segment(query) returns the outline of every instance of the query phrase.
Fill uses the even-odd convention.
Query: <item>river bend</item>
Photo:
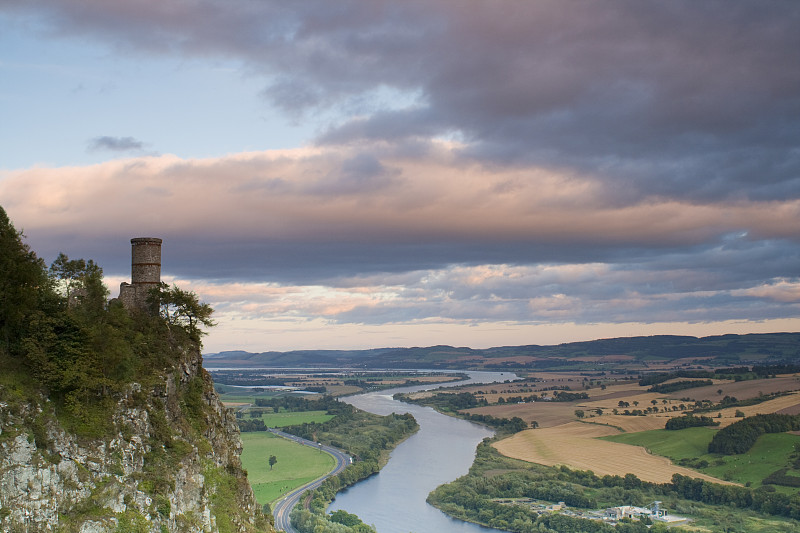
[[[380,415],[411,413],[420,425],[419,431],[401,444],[392,452],[389,462],[379,473],[339,493],[328,510],[333,511],[341,509],[357,514],[365,523],[375,526],[379,533],[483,533],[498,531],[451,518],[426,502],[427,495],[439,485],[450,482],[467,473],[474,459],[476,446],[485,438],[493,435],[493,431],[483,426],[441,414],[430,408],[392,400],[392,394],[399,392],[412,392],[437,388],[439,384],[405,387],[347,397],[342,399],[360,409]],[[468,372],[471,380],[454,384],[487,383],[516,379],[515,374],[494,372]]]

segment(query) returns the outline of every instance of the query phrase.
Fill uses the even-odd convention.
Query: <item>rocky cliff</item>
[[[101,532],[239,532],[272,531],[268,521],[259,510],[239,458],[241,443],[234,418],[226,412],[215,393],[209,375],[202,369],[200,351],[193,347],[178,355],[177,362],[146,384],[132,382],[122,394],[116,396],[111,420],[102,436],[86,436],[65,430],[51,402],[40,393],[32,397],[24,389],[0,384],[0,530],[13,532],[56,531],[88,533]]]

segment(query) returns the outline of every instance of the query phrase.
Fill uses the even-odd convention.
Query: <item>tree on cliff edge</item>
[[[149,302],[158,307],[159,314],[170,326],[175,325],[185,329],[193,339],[199,341],[200,336],[206,334],[199,327],[213,327],[216,323],[210,318],[213,311],[210,305],[200,302],[197,296],[194,292],[183,290],[174,285],[170,287],[162,282],[159,287],[151,291]]]

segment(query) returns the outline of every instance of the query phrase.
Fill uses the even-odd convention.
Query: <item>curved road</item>
[[[327,474],[291,492],[274,505],[273,509],[274,525],[277,530],[289,533],[297,533],[292,527],[290,521],[290,513],[294,506],[299,502],[301,497],[305,491],[319,487],[325,479],[342,471],[350,463],[351,457],[337,449],[317,443],[271,428],[268,430],[279,436],[316,449],[320,449],[325,452],[333,456],[337,463],[334,469]]]

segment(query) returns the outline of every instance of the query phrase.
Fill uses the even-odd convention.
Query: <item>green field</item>
[[[335,465],[335,460],[331,455],[276,436],[268,432],[250,432],[241,434],[243,445],[242,462],[259,504],[269,503],[279,498],[284,494],[331,471]],[[268,461],[270,455],[276,455],[277,462],[271,471]]]
[[[330,415],[324,410],[296,412],[283,411],[276,413],[266,413],[261,415],[261,417],[267,427],[271,427],[276,428],[294,425],[299,425],[305,423],[322,423],[332,419],[335,415]]]
[[[707,453],[707,447],[716,430],[703,427],[696,427],[676,431],[660,430],[614,435],[602,438],[610,441],[642,446],[654,454],[667,457],[677,464],[681,464],[681,459],[690,461],[688,466],[715,477],[755,487],[760,486],[763,479],[776,470],[787,466],[796,443],[800,443],[800,436],[787,433],[771,434],[762,435],[750,451],[744,454],[725,456]],[[796,489],[775,486],[778,491],[793,493]],[[706,461],[708,466],[699,466],[700,461]]]

